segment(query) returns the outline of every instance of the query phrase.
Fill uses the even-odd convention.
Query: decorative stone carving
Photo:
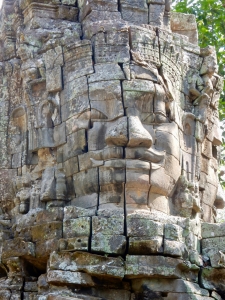
[[[1,41],[0,63],[0,241],[0,299],[31,299],[40,300],[83,299],[89,300],[188,299],[222,299],[225,294],[224,278],[225,274],[224,224],[214,224],[217,209],[223,208],[225,204],[218,180],[218,155],[221,142],[218,115],[218,101],[224,83],[218,72],[215,50],[211,45],[201,50],[198,46],[195,16],[171,13],[171,1],[167,0],[40,0],[5,0],[0,15]]]

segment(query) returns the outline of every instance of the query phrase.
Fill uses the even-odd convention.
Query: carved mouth
[[[89,157],[92,162],[92,166],[95,167],[103,165],[105,161],[117,159],[131,159],[143,161],[148,162],[162,166],[164,165],[165,157],[165,151],[160,151],[152,147],[148,149],[144,148],[137,147],[133,148],[125,148],[125,157],[110,157],[105,153],[105,149],[99,151],[98,153],[98,157]]]
[[[153,147],[149,148],[151,149],[139,148],[126,148],[125,151],[127,160],[128,159],[136,159],[145,161],[155,163],[162,165],[164,162],[165,155],[165,151],[160,151],[156,149]]]

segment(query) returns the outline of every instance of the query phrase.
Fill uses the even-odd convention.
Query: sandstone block
[[[37,296],[37,292],[24,292],[23,295],[23,299],[26,300],[35,300],[35,299]]]
[[[225,223],[213,224],[207,223],[203,223],[201,224],[202,234],[202,238],[204,239],[216,237],[223,237],[225,229]]]
[[[10,300],[11,296],[11,292],[8,290],[4,290],[0,291],[0,299],[3,300]]]
[[[115,12],[110,12],[106,10],[105,11],[99,10],[92,10],[90,14],[83,20],[82,25],[84,36],[84,38],[90,39],[95,37],[92,36],[95,35],[99,33],[100,30],[101,32],[100,25],[102,28],[103,26],[105,31],[115,31],[120,30],[125,28],[127,30],[126,24],[125,23],[121,18],[121,13],[117,11]],[[108,55],[104,54],[103,52],[103,57]]]
[[[131,160],[127,159],[126,162],[126,187],[136,187],[140,189],[149,189],[150,185],[150,176],[149,178],[150,172],[150,163],[142,161],[136,160]]]
[[[141,56],[145,61],[149,61],[154,66],[159,66],[160,64],[159,53],[158,38],[155,31],[151,29],[147,29],[143,27],[133,25],[132,24],[130,28],[131,38],[131,49],[135,52],[139,52]]]
[[[73,156],[75,157],[72,157],[67,160],[63,163],[63,169],[65,173],[66,178],[67,177],[72,176],[74,174],[79,172],[78,161],[78,160],[77,156]]]
[[[82,236],[90,236],[90,217],[79,217],[81,218],[67,220],[63,222],[63,237],[66,238],[70,238]]]
[[[113,278],[118,278],[123,279],[125,270],[124,267],[124,262],[121,258],[113,257],[102,256],[94,254],[82,252],[63,253],[59,253],[53,252],[50,257],[49,266],[51,270],[57,270],[57,269],[66,271],[79,272],[86,272],[93,276],[102,276],[102,275]]]
[[[168,196],[172,190],[171,177],[166,174],[164,168],[157,165],[152,166],[150,177],[150,185],[151,183],[150,193],[164,195],[164,196]]]
[[[125,275],[127,278],[154,277],[161,277],[174,278],[174,277],[183,279],[192,278],[192,281],[197,276],[199,268],[196,268],[196,266],[187,265],[180,259],[166,257],[160,256],[147,256],[131,255],[127,255],[126,266],[126,271]]]
[[[205,267],[207,268],[203,268],[202,272],[201,277],[202,286],[206,289],[213,290],[213,291],[220,290],[220,292],[224,293],[225,289],[224,281],[223,280],[219,280],[218,282],[218,278],[224,278],[225,269],[224,268],[220,269],[215,269],[211,267]]]
[[[99,205],[102,206],[106,206],[111,204],[115,204],[118,208],[124,208],[124,184],[112,184],[108,185],[102,186],[100,188],[99,201]]]
[[[64,213],[63,208],[59,207],[52,207],[47,210],[43,210],[37,211],[35,218],[35,221],[34,221],[32,225],[36,224],[34,222],[37,224],[50,223],[54,221],[62,221],[64,216]]]
[[[127,206],[130,205],[144,205],[146,206],[148,202],[149,189],[145,188],[147,187],[139,188],[135,187],[135,188],[130,187],[126,187],[125,190],[125,198]]]
[[[137,24],[139,25],[144,24],[148,24],[148,8],[146,4],[146,1],[138,1],[122,0],[120,4],[121,6],[121,11],[122,19],[130,22],[130,20],[132,20],[132,24]]]
[[[107,145],[110,146],[126,146],[128,142],[128,128],[127,119],[126,117],[122,117],[116,120],[117,121],[109,122],[112,124],[107,124],[106,128],[105,139]]]
[[[106,126],[105,122],[99,122],[97,121],[93,123],[93,127],[89,130],[88,129],[88,134],[89,150],[94,152],[94,151],[103,149],[106,145],[105,136],[107,128],[107,124]]]
[[[189,259],[192,264],[196,264],[197,266],[202,267],[203,265],[203,261],[201,256],[200,256],[198,251],[196,250],[191,250],[193,251],[189,251]]]
[[[132,64],[130,66],[130,71],[132,75],[135,79],[149,80],[150,81],[157,82],[157,78],[155,74],[149,70],[144,68],[144,67],[138,65]]]
[[[52,222],[50,222],[33,226],[32,225],[31,231],[32,239],[34,242],[43,240],[47,240],[56,238],[57,239],[62,237],[62,222],[56,221]]]
[[[37,292],[38,290],[37,283],[35,282],[25,282],[24,289],[25,292]]]
[[[77,131],[81,129],[86,129],[86,130],[90,128],[90,111],[88,110],[78,115],[73,116],[66,121],[66,135],[70,135],[72,133]]]
[[[143,236],[141,236],[136,237],[130,237],[129,240],[129,246],[128,253],[134,255],[147,255],[150,253],[162,253],[163,251],[163,238],[162,236],[154,237]]]
[[[92,10],[105,11],[107,11],[116,12],[117,10],[118,9],[116,0],[104,0],[100,2],[95,0],[88,1],[86,0],[78,0],[78,6],[80,9],[80,14],[79,18],[81,22]]]
[[[210,297],[204,296],[192,294],[178,293],[168,293],[168,295],[166,299],[171,300],[196,300],[194,299],[199,300],[209,300],[212,298]]]
[[[177,241],[173,241],[165,239],[164,240],[164,253],[165,255],[169,255],[175,257],[182,257],[185,253],[186,248],[185,244]]]
[[[124,218],[120,217],[110,217],[106,218],[98,216],[94,216],[93,218],[92,216],[92,235],[94,235],[100,233],[104,235],[123,235],[124,233]]]
[[[125,79],[125,77],[124,73],[119,65],[115,63],[108,63],[106,64],[102,63],[98,63],[100,64],[95,64],[95,73],[89,76],[88,78],[88,82],[89,84],[95,82],[103,81],[116,80],[121,80]]]
[[[51,252],[53,251],[57,251],[58,249],[58,239],[61,237],[47,240],[44,241],[40,240],[36,242],[36,256],[38,259],[37,264],[40,268],[44,268],[45,264],[47,261]],[[39,261],[40,258],[42,258],[43,259]]]
[[[221,296],[216,292],[214,290],[211,295],[214,299],[218,300],[222,300]]]
[[[52,284],[56,283],[57,284],[65,284],[82,286],[86,287],[90,287],[94,285],[94,283],[91,278],[91,276],[85,273],[78,272],[74,272],[64,271],[55,270],[53,271],[49,271],[47,275],[47,282]]]
[[[78,294],[72,294],[72,297],[68,296],[67,298],[67,296],[53,295],[49,294],[51,295],[48,295],[48,298],[42,300],[101,300],[101,298],[84,295]]]
[[[207,254],[207,252],[211,249],[217,250],[220,251],[225,252],[225,238],[223,237],[214,237],[216,238],[211,238],[203,239],[202,242],[202,251],[203,255]]]
[[[81,207],[71,206],[68,206],[64,207],[64,221],[81,217],[90,217],[95,216],[96,212],[96,210],[94,209],[86,209]]]
[[[121,300],[130,300],[130,291],[119,289],[110,289],[104,288],[106,289],[96,289],[94,293],[95,296],[101,297],[101,299],[114,300],[114,299]]]
[[[104,33],[98,33],[95,37],[95,52],[94,50],[95,55],[94,55],[96,63],[105,63],[109,62],[116,63],[121,63],[128,62],[130,58],[129,55],[129,40],[128,31],[125,29],[120,31],[112,30],[106,33],[107,36],[105,40]],[[111,16],[113,16],[112,13]]]
[[[20,238],[15,238],[12,240],[7,240],[3,242],[2,256],[2,260],[4,260],[10,257],[35,257],[35,245],[31,242],[26,242],[24,241]]]
[[[62,73],[61,66],[57,66],[50,70],[48,68],[46,71],[46,79],[47,77],[46,84],[46,89],[50,92],[57,92],[62,90]]]
[[[62,0],[62,4],[65,5],[75,5],[77,1],[78,0]]]
[[[61,251],[88,251],[89,249],[89,236],[79,236],[79,237],[64,239],[59,240],[58,243],[58,249]]]
[[[102,150],[96,151],[90,151],[81,155],[78,156],[79,162],[79,167],[81,171],[92,168],[93,166],[93,159],[98,161],[99,160],[103,164],[102,160],[113,159],[118,159],[123,158],[122,147],[109,147]],[[89,147],[92,147],[94,150],[101,147],[101,143],[99,147],[98,142],[98,137],[96,133],[96,130],[92,131],[90,130],[88,133],[88,137]],[[92,134],[96,135],[95,136],[92,140]],[[97,122],[93,123],[96,124],[96,123]]]
[[[66,143],[66,125],[64,121],[63,123],[54,127],[53,140],[54,138],[55,147],[57,147]]]
[[[139,236],[148,237],[163,236],[164,225],[158,222],[153,221],[149,219],[139,218],[132,217],[132,215],[128,216],[127,217],[127,235],[130,237],[137,237]]]
[[[56,188],[55,173],[55,169],[52,167],[47,167],[42,174],[41,191],[40,200],[46,202],[44,201],[48,201],[55,200],[56,199],[55,186]]]
[[[141,290],[144,284],[149,289],[155,292],[177,293],[179,295],[181,292],[184,296],[185,293],[199,295],[208,297],[210,293],[206,290],[202,288],[200,288],[198,284],[180,279],[179,279],[149,278],[151,279],[138,279],[132,280],[132,286],[134,290]]]
[[[80,208],[89,209],[92,211],[97,209],[98,199],[98,194],[96,193],[92,193],[94,194],[83,196],[82,196],[75,198],[72,200],[71,201],[71,205],[75,206]]]
[[[79,101],[79,97],[86,95],[88,91],[87,79],[86,76],[81,76],[83,77],[76,78],[72,78],[72,80],[65,83],[64,90],[61,94],[62,94],[62,99],[61,97],[62,103],[62,105],[65,105],[67,103],[76,99]],[[78,111],[78,113],[82,113],[82,111]],[[76,102],[76,101],[74,101],[74,105]],[[76,103],[78,104],[80,102]]]
[[[126,237],[121,235],[104,235],[100,233],[93,235],[91,239],[91,249],[93,252],[104,253],[112,254],[123,255],[125,251],[126,247]]]
[[[99,184],[102,186],[110,184],[121,184],[125,182],[125,166],[119,167],[111,167],[100,166],[99,169]]]
[[[89,96],[92,110],[94,109],[98,111],[104,115],[106,117],[104,118],[113,119],[119,116],[123,116],[124,114],[123,106],[122,102],[121,89],[120,82],[117,80],[111,80],[109,81],[97,81],[89,84]]]
[[[74,93],[75,87],[66,87],[66,89],[65,89],[67,92],[72,98],[73,99],[69,100],[63,105],[61,107],[62,121],[66,121],[67,120],[75,115],[77,115],[87,110],[90,110],[90,107],[89,102],[87,89],[81,89],[80,92],[83,92],[79,95],[74,95]],[[69,91],[72,90],[73,90],[73,92]]]
[[[183,230],[181,226],[174,224],[165,224],[165,230],[164,234],[166,239],[177,241],[181,241],[183,240],[182,238]]]
[[[198,36],[196,20],[193,15],[188,15],[180,13],[177,13],[173,12],[171,16],[171,27],[172,31],[186,36],[189,38],[189,42],[196,44],[198,44]]]
[[[85,148],[87,144],[85,133],[85,129],[82,129],[78,131],[71,134],[67,136],[67,142],[64,146],[63,144],[63,161],[65,161],[82,153],[85,152]]]
[[[78,173],[73,175],[74,184],[75,192],[77,197],[92,194],[97,193],[99,188],[98,185],[99,185],[98,178],[98,168],[93,168],[86,171],[82,171]]]

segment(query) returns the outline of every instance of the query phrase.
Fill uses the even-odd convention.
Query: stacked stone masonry
[[[171,12],[169,0],[4,0],[0,15],[0,255],[0,300],[139,300],[143,299],[190,300],[225,299],[225,224],[216,224],[216,210],[224,207],[225,203],[218,179],[219,150],[221,143],[218,115],[218,103],[223,84],[222,78],[217,74],[218,68],[214,46],[199,49],[196,22],[194,16]]]

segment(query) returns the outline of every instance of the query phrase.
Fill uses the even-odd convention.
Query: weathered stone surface
[[[129,45],[128,38],[129,40],[128,30],[129,29],[125,28],[124,29],[116,31],[117,30],[111,30],[107,33],[106,34],[106,38],[105,40],[104,33],[98,33],[95,37],[94,41],[95,49],[94,53],[95,53],[94,57],[96,63],[110,63],[108,62],[117,63],[124,63],[129,61]],[[110,15],[113,17],[113,14]]]
[[[212,290],[217,290],[221,292],[219,293],[224,293],[225,288],[223,280],[218,280],[218,278],[224,278],[224,268],[220,269],[216,269],[209,267],[207,267],[202,270],[201,277],[202,286],[207,289]]]
[[[47,282],[50,283],[60,283],[72,285],[87,286],[93,286],[94,284],[94,283],[89,275],[84,273],[79,272],[75,272],[63,271],[56,270],[54,271],[49,271],[47,277]]]
[[[200,288],[198,284],[180,279],[165,279],[161,278],[161,279],[152,278],[150,279],[138,279],[132,280],[132,286],[134,290],[140,290],[143,285],[145,285],[151,290],[155,292],[179,293],[185,294],[185,293],[198,295],[205,296],[209,296],[209,292],[207,290]]]
[[[201,227],[202,229],[202,237],[203,239],[217,237],[222,237],[224,235],[225,229],[225,224],[223,223],[216,224],[202,223]]]
[[[121,10],[122,18],[127,21],[133,20],[132,21],[132,23],[135,24],[147,24],[148,22],[148,9],[146,3],[146,1],[141,1],[137,2],[137,1],[122,0],[120,4],[121,6]]]
[[[50,239],[57,238],[57,239],[62,237],[62,222],[60,222],[54,221],[56,222],[51,222],[38,225],[32,226],[31,231],[32,240],[35,242],[42,240],[46,240]]]
[[[224,225],[205,223],[217,221],[216,210],[224,208],[225,204],[219,185],[218,175],[219,147],[223,142],[219,130],[218,103],[223,86],[223,79],[219,76],[215,48],[211,46],[201,49],[198,45],[197,29],[195,16],[171,12],[171,1],[167,0],[36,0],[3,0],[0,19],[0,212],[0,298],[14,300],[27,299],[31,300],[77,299],[84,300],[191,299],[209,299],[223,297],[224,291],[222,278],[225,264]],[[199,287],[206,285],[207,291]]]
[[[52,253],[49,261],[50,265],[49,266],[51,270],[58,270],[56,269],[74,272],[85,272],[91,275],[96,276],[103,276],[101,275],[117,278],[123,278],[125,270],[124,267],[124,261],[120,258],[109,257],[93,254],[81,252],[67,253],[57,253]]]
[[[4,290],[0,291],[0,299],[1,299],[4,300],[2,299],[9,300],[11,297],[11,292],[8,290]]]
[[[128,236],[147,236],[151,237],[158,236],[163,236],[164,227],[162,223],[151,221],[153,220],[142,218],[137,218],[134,216],[130,215],[128,216],[127,217],[127,230]]]
[[[224,252],[225,248],[225,237],[223,236],[221,237],[210,238],[204,239],[202,241],[202,248],[203,254],[207,253],[211,249],[218,250]]]
[[[73,177],[74,181],[74,185],[76,196],[83,196],[87,194],[97,193],[99,188],[98,187],[98,168],[93,168],[93,169],[85,171],[80,172],[74,175]]]
[[[24,241],[20,238],[16,238],[12,240],[8,240],[4,241],[3,246],[3,251],[2,258],[3,260],[8,258],[11,257],[18,257],[35,256],[35,245],[31,242],[26,242]]]
[[[129,254],[138,255],[147,255],[150,253],[162,253],[163,251],[163,237],[161,236],[152,237],[146,236],[139,236],[135,237],[129,237],[129,247],[128,252]]]
[[[119,65],[115,63],[106,63],[108,64],[103,63],[101,64],[95,64],[95,73],[89,76],[88,78],[88,82],[89,84],[95,82],[103,81],[116,80],[121,80],[125,79],[125,77],[124,73]]]
[[[177,241],[173,241],[165,239],[164,242],[164,254],[167,255],[174,257],[182,257],[186,249],[184,248],[186,248],[185,244]]]
[[[172,31],[186,36],[189,38],[189,42],[193,43],[194,44],[198,44],[198,37],[197,26],[195,18],[194,19],[192,15],[181,14],[173,12],[172,11],[171,20],[171,29]],[[188,27],[187,25],[188,23]]]
[[[123,235],[124,233],[124,219],[120,217],[116,218],[117,217],[106,218],[97,216],[93,216],[95,217],[92,217],[92,234],[94,235],[100,233],[106,235],[113,235],[111,234],[119,235]]]
[[[80,217],[80,218],[65,220],[63,223],[63,237],[65,238],[69,238],[81,236],[90,236],[90,217]]]
[[[126,237],[122,235],[105,235],[101,233],[100,233],[93,235],[91,239],[91,249],[93,252],[102,253],[113,254],[122,255],[125,253],[126,247]]]
[[[194,300],[194,299],[198,300],[211,299],[211,297],[202,296],[198,295],[187,294],[181,293],[169,293],[167,297],[165,298],[168,299],[172,300],[173,299],[180,300],[184,299],[185,300]]]
[[[58,242],[57,246],[58,246],[56,250],[65,251],[88,251],[89,249],[89,243],[90,237],[88,236],[81,236],[72,238],[64,239],[60,239]]]
[[[64,208],[64,221],[81,217],[90,217],[95,215],[96,211],[93,209],[86,209],[81,207],[71,206],[67,206],[65,207]]]
[[[94,194],[83,196],[77,197],[72,200],[71,203],[73,205],[77,207],[87,209],[91,209],[91,211],[97,209],[98,199],[98,194],[96,193],[92,193]]]
[[[153,277],[157,277],[162,278],[164,277],[169,278],[195,279],[198,273],[198,267],[191,264],[187,265],[180,259],[171,258],[167,257],[159,256],[143,256],[127,255],[126,266],[126,272],[125,274],[127,278]]]

